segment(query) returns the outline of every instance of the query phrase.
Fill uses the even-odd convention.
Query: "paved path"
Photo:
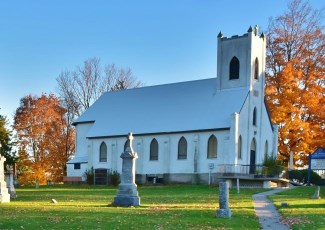
[[[274,189],[269,191],[253,195],[253,201],[256,214],[258,217],[260,223],[263,230],[268,230],[268,229],[272,230],[276,229],[277,230],[289,230],[290,228],[286,225],[281,223],[280,218],[280,216],[273,203],[266,197],[270,195],[283,191],[283,189]]]

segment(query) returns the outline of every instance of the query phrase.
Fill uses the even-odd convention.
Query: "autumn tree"
[[[287,11],[282,15],[270,20],[268,31],[267,42],[266,100],[271,112],[273,122],[279,124],[279,158],[285,162],[289,161],[290,150],[294,153],[294,162],[296,166],[302,166],[308,163],[307,158],[307,153],[311,153],[319,146],[324,145],[325,133],[325,103],[324,99],[325,91],[325,37],[321,23],[323,18],[322,11],[312,9],[309,3],[301,0],[294,0],[289,3]]]
[[[77,116],[80,116],[83,111],[90,107],[92,103],[98,99],[105,91],[112,91],[138,87],[143,84],[134,76],[130,68],[119,68],[114,64],[106,65],[103,69],[100,63],[100,59],[96,58],[90,58],[92,59],[87,59],[82,67],[78,67],[72,71],[64,71],[57,77],[58,91],[64,107],[68,110],[69,117],[72,119]]]
[[[66,175],[66,164],[74,150],[74,134],[69,125],[66,116],[67,110],[61,106],[60,100],[54,94],[46,95],[39,97],[29,95],[21,99],[20,107],[16,111],[14,118],[14,127],[16,131],[19,151],[18,167],[19,177],[19,181],[24,184],[29,183],[31,179],[44,183],[48,180],[58,182],[62,181],[64,175]]]

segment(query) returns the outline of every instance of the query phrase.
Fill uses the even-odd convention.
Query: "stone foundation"
[[[208,184],[209,180],[209,174],[207,173],[188,174],[180,173],[172,173],[170,174],[137,174],[136,177],[136,184],[189,184]],[[221,180],[222,179],[216,177],[216,175],[211,174],[211,184],[218,184]],[[154,181],[153,178],[157,178]]]

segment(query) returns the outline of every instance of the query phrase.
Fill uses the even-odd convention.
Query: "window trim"
[[[259,79],[259,62],[257,56],[254,63],[254,79],[257,80]]]
[[[99,153],[99,162],[107,162],[107,154],[108,156],[107,151],[107,146],[105,142],[104,141],[100,144]],[[106,149],[103,149],[104,148]]]
[[[238,159],[242,159],[242,137],[243,136],[239,135],[238,140],[238,152],[237,157]]]
[[[213,133],[209,138],[207,144],[207,159],[213,159],[217,158],[218,152],[218,141],[215,135]],[[210,151],[212,147],[213,153],[214,154],[209,154],[211,153]],[[214,144],[213,142],[214,140]],[[216,146],[213,146],[214,145]]]
[[[253,117],[252,124],[253,126],[257,126],[257,109],[255,106],[253,112]]]
[[[240,64],[239,60],[235,55],[231,60],[229,64],[229,80],[236,80],[240,78]]]
[[[153,138],[150,144],[150,151],[149,160],[151,161],[155,161],[159,160],[159,144],[157,140],[155,139],[157,138]]]
[[[180,160],[186,160],[187,158],[187,141],[185,137],[183,136],[179,139],[178,146],[178,154],[177,159]]]
[[[80,170],[81,168],[81,163],[74,163],[74,170]]]
[[[268,151],[269,147],[268,144],[268,140],[265,141],[264,152],[264,159],[267,159],[268,155]]]

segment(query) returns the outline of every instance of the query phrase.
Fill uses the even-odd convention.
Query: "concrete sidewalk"
[[[273,203],[266,197],[270,195],[283,191],[285,189],[274,189],[269,191],[253,195],[253,201],[256,214],[258,217],[260,223],[263,230],[268,230],[268,229],[272,230],[276,229],[277,230],[287,230],[291,229],[286,225],[280,222],[280,216]]]

